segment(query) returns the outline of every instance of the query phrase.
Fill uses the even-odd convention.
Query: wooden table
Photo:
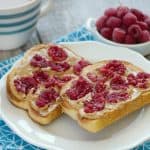
[[[49,42],[58,38],[61,36],[66,34],[72,31],[79,26],[84,24],[89,17],[97,17],[102,14],[105,8],[109,7],[118,6],[120,2],[121,1],[122,4],[127,5],[131,7],[136,7],[148,12],[150,11],[150,0],[52,0],[51,10],[50,10],[48,15],[40,19],[37,25],[37,29],[36,30],[33,34],[31,38],[26,45],[21,47],[21,48],[14,50],[4,51],[0,51],[0,61],[5,59],[16,55],[20,53],[18,52],[24,51],[28,48],[35,44],[45,42],[43,43]],[[150,55],[146,57],[150,59]]]

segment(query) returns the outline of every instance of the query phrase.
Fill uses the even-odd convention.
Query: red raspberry
[[[34,56],[33,56],[30,62],[30,65],[34,67],[37,67],[44,68],[48,66],[47,62],[45,58],[37,54]]]
[[[55,101],[59,95],[55,90],[56,89],[51,88],[51,89],[44,91],[41,93],[36,101],[36,105],[39,107],[44,107],[46,105]]]
[[[100,32],[103,37],[110,40],[112,39],[112,29],[107,27],[103,27],[105,28],[102,28]]]
[[[64,82],[67,82],[71,80],[73,77],[71,76],[66,76],[68,75],[64,76],[60,79]]]
[[[125,79],[124,79],[119,75],[115,75],[110,82],[110,84],[111,88],[115,90],[119,90],[123,89],[124,90],[128,88],[126,87],[128,87]]]
[[[109,93],[106,97],[108,103],[118,103],[116,102],[127,100],[129,98],[129,94],[126,92],[111,92],[113,93]]]
[[[114,28],[112,36],[113,41],[114,41],[118,43],[124,43],[125,39],[126,33],[123,29],[119,28]]]
[[[150,74],[148,73],[143,72],[139,72],[137,75],[137,78],[142,79],[149,79],[150,78]]]
[[[121,25],[121,19],[117,17],[111,16],[111,18],[110,16],[106,22],[107,27],[113,28],[118,27],[122,26]]]
[[[50,77],[46,83],[45,81],[45,88],[48,88],[56,86],[56,79],[54,77]]]
[[[132,74],[130,74],[127,76],[128,84],[138,88],[147,88],[148,87],[147,82],[148,79],[150,79],[150,74],[143,72],[139,72],[136,76]]]
[[[137,85],[137,81],[135,75],[131,74],[130,73],[127,77],[128,83],[130,85],[136,86]]]
[[[14,84],[16,88],[17,91],[20,92],[25,93],[23,94],[28,94],[31,89],[37,90],[36,89],[38,84],[36,80],[32,77],[21,77],[20,79],[16,79],[14,80]]]
[[[89,78],[92,82],[96,82],[98,78],[97,75],[96,75],[93,73],[89,73],[91,72],[87,73],[87,74],[88,80]]]
[[[104,77],[109,78],[113,77],[114,73],[113,71],[105,67],[101,67],[103,68],[100,68],[100,72]]]
[[[91,84],[86,80],[82,77],[80,75],[79,79],[74,82],[72,87],[66,91],[67,96],[72,100],[77,100],[83,97],[87,94],[92,91],[92,84]]]
[[[140,42],[145,42],[150,41],[150,34],[148,30],[143,30],[141,35],[140,38]]]
[[[94,92],[91,94],[92,98],[92,101],[97,102],[105,102],[105,96],[107,95],[107,91],[102,91],[104,92]]]
[[[49,66],[50,66],[52,70],[59,72],[65,71],[69,69],[70,67],[70,65],[66,62],[58,63],[51,61],[49,61]]]
[[[98,80],[96,83],[95,87],[95,91],[98,93],[103,92],[105,90],[106,86],[104,83],[106,82],[103,80]]]
[[[91,64],[90,62],[83,59],[82,59],[76,63],[73,67],[73,70],[75,74],[79,75],[83,68]]]
[[[137,21],[137,23],[140,27],[142,30],[147,30],[148,28],[148,24],[144,22],[140,21]]]
[[[137,22],[137,18],[133,13],[129,12],[123,17],[123,24],[127,26],[129,26],[136,23]]]
[[[101,67],[99,71],[100,71],[101,74],[107,78],[110,78],[114,76],[114,74],[124,75],[126,70],[126,68],[122,62],[118,60],[114,60],[110,61],[105,65]]]
[[[122,18],[125,14],[129,12],[129,8],[125,6],[121,6],[117,8],[117,16],[120,18]]]
[[[117,12],[118,11],[114,8],[109,8],[105,10],[104,14],[109,17],[112,16],[116,16]]]
[[[135,44],[136,42],[136,41],[132,36],[128,34],[127,36],[126,34],[125,40],[125,44]]]
[[[46,73],[42,71],[37,71],[33,73],[33,78],[39,83],[43,82],[47,82],[49,77],[50,76]]]
[[[60,47],[56,46],[51,46],[48,50],[48,52],[49,56],[53,59],[51,60],[58,61],[62,61],[66,60],[68,56],[66,52]]]
[[[54,82],[57,87],[61,88],[64,84],[65,83],[71,80],[73,78],[70,76],[64,76],[61,78],[60,78],[56,76],[52,77],[54,78]]]
[[[108,17],[107,16],[103,16],[99,18],[98,19],[96,22],[96,27],[99,32],[100,32],[101,29],[106,26],[106,21]]]
[[[147,24],[150,30],[150,17],[149,17],[145,19],[145,21]]]
[[[137,83],[136,87],[139,88],[143,88],[144,89],[148,88],[148,79],[150,79],[150,74],[143,72],[139,72],[136,76]]]
[[[136,39],[140,38],[142,31],[139,25],[135,24],[134,24],[130,26],[129,26],[128,30],[128,34],[129,34]]]
[[[84,112],[87,113],[91,113],[103,110],[105,106],[105,101],[100,102],[91,100],[92,101],[85,101],[84,104]]]
[[[144,21],[145,16],[144,15],[141,11],[133,8],[131,8],[130,11],[136,16],[139,21]]]

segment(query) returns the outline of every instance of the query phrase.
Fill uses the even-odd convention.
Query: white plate
[[[133,147],[141,143],[150,138],[150,107],[148,106],[134,113],[112,125],[100,132],[95,134],[89,133],[83,129],[78,126],[77,123],[65,115],[64,115],[55,121],[51,124],[46,126],[41,126],[33,122],[24,111],[17,108],[10,104],[7,98],[6,89],[6,76],[4,76],[0,82],[1,116],[11,129],[24,139],[29,142],[35,145],[52,150],[93,150],[97,149],[114,150],[119,150],[128,149]],[[137,53],[128,49],[110,46],[96,42],[76,42],[74,43],[64,43],[64,45],[70,48],[80,55],[94,62],[104,59],[119,59],[126,60],[142,68],[146,71],[150,72],[150,62],[145,59],[144,57]]]
[[[107,44],[116,46],[129,48],[135,51],[140,53],[145,56],[150,54],[150,41],[148,42],[137,44],[122,44],[111,41],[105,38],[100,34],[98,32],[95,25],[96,21],[97,20],[93,18],[89,18],[86,23],[85,27],[95,35],[99,41]]]

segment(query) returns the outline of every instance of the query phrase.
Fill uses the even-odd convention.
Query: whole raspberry
[[[129,12],[129,8],[125,6],[119,6],[117,9],[117,16],[120,18],[122,18],[125,14]]]
[[[129,35],[126,35],[125,39],[125,43],[128,44],[135,44],[136,42],[136,41],[132,36],[128,34]]]
[[[112,29],[107,27],[105,27],[101,29],[101,35],[107,39],[111,40],[112,38]]]
[[[126,33],[123,29],[119,28],[115,28],[113,31],[112,37],[113,41],[117,42],[118,43],[124,43],[125,39]]]
[[[118,11],[114,8],[109,8],[105,10],[104,14],[109,17],[112,16],[116,16],[117,12]]]
[[[148,30],[144,30],[144,32],[143,30],[140,38],[140,42],[145,42],[150,41],[150,34]]]
[[[135,24],[131,25],[128,29],[128,34],[129,34],[136,39],[140,38],[142,31],[139,25]]]
[[[136,23],[137,22],[137,18],[133,13],[129,12],[123,17],[123,24],[127,26],[129,26]]]
[[[121,19],[117,17],[111,16],[111,18],[110,16],[106,22],[107,27],[113,28],[118,27],[122,26],[121,25]]]
[[[137,23],[140,27],[142,30],[147,30],[148,28],[148,24],[142,21],[137,21]]]
[[[145,17],[143,13],[139,10],[134,8],[131,8],[130,11],[136,16],[139,21],[144,21],[144,17]]]
[[[150,30],[150,17],[149,17],[145,19],[145,21],[147,24]]]
[[[106,21],[108,17],[107,16],[103,16],[99,18],[98,19],[96,22],[96,27],[99,32],[100,32],[101,29],[106,26]]]

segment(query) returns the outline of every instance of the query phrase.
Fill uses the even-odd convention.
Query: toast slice
[[[90,63],[86,61],[82,58],[67,48],[59,45],[49,44],[41,44],[34,47],[28,50],[20,62],[15,66],[13,68],[7,77],[7,93],[9,99],[11,103],[20,108],[26,110],[31,118],[36,122],[40,124],[47,124],[56,118],[60,116],[62,112],[60,105],[62,100],[60,96],[60,90],[63,84],[67,83],[70,80],[79,74],[82,68],[90,64]]]
[[[64,86],[61,91],[61,96],[63,100],[61,104],[63,112],[64,112],[68,115],[73,119],[77,121],[79,125],[90,132],[97,132],[101,130],[116,121],[122,118],[132,112],[133,112],[150,103],[150,74],[143,72],[143,70],[136,66],[128,62],[119,60],[104,60],[92,65],[85,67],[82,71],[81,76],[75,78],[70,81],[66,84]]]

